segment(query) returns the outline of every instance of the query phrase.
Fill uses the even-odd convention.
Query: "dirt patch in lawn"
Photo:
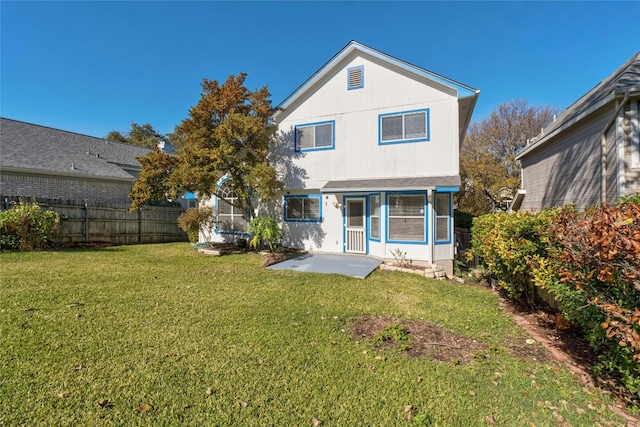
[[[411,339],[411,344],[406,352],[409,357],[426,357],[434,360],[446,362],[467,360],[476,357],[482,357],[483,352],[490,347],[486,344],[463,336],[447,330],[441,326],[425,322],[412,321],[386,317],[362,316],[354,321],[350,328],[352,336],[356,339],[371,341],[375,335],[391,325],[397,325],[403,327]],[[385,343],[384,348],[393,347],[393,342]]]

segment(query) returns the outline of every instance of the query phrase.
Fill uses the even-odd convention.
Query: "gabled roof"
[[[279,111],[275,113],[274,118],[277,122],[279,116],[290,106],[310,92],[312,92],[317,85],[322,84],[324,77],[331,73],[344,59],[358,54],[383,63],[387,66],[416,77],[418,79],[424,79],[441,90],[458,97],[459,105],[460,143],[463,140],[479,95],[480,91],[422,68],[396,58],[352,40],[341,50],[289,96],[278,105]]]
[[[553,122],[543,129],[541,134],[518,154],[518,159],[527,153],[544,144],[553,136],[576,123],[618,98],[622,99],[628,93],[632,96],[640,96],[640,52],[638,52],[624,64],[570,106]]]
[[[136,158],[148,154],[151,150],[144,148],[42,126],[4,118],[0,118],[0,169],[7,171],[14,171],[71,176],[101,178],[131,181],[134,176],[126,171],[140,171],[140,165]]]

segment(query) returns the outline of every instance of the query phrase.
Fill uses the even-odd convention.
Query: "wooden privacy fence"
[[[130,205],[126,203],[107,203],[76,200],[44,199],[37,199],[37,203],[43,208],[57,212],[62,218],[60,228],[52,240],[57,243],[106,242],[121,244],[156,243],[187,241],[187,235],[177,226],[177,218],[185,210],[180,207],[145,206],[142,210],[135,212],[129,212]],[[13,204],[19,202],[19,197],[12,197],[0,196],[2,210],[10,209]],[[24,200],[30,202],[33,200]]]

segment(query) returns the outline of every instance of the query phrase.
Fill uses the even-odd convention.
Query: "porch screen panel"
[[[389,195],[389,219],[388,234],[389,240],[404,241],[424,241],[425,237],[425,226],[426,222],[425,209],[425,195],[419,194],[414,195]]]
[[[379,239],[380,235],[380,196],[372,196],[370,199],[370,237],[375,239]]]
[[[450,195],[446,193],[436,193],[436,241],[448,241],[450,238],[450,211],[449,207],[450,203]]]
[[[364,223],[363,221],[364,211],[364,203],[359,201],[354,202],[349,202],[348,209],[349,210],[348,217],[348,227],[363,227]]]

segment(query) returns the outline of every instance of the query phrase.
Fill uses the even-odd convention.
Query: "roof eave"
[[[277,106],[278,110],[273,116],[273,120],[277,123],[279,116],[291,105],[331,71],[334,65],[338,63],[355,51],[359,51],[372,57],[416,75],[426,78],[435,85],[440,87],[445,91],[453,91],[459,94],[459,87],[473,93],[471,96],[477,98],[480,91],[456,81],[437,74],[394,57],[364,45],[355,41],[352,41],[326,63],[291,94],[286,98]]]
[[[558,134],[582,120],[613,101],[620,96],[614,92],[612,92],[606,97],[591,106],[579,115],[574,116],[556,128],[550,133],[541,137],[533,143],[525,147],[521,152],[516,155],[516,160],[519,160],[528,153],[546,144],[550,140]]]

